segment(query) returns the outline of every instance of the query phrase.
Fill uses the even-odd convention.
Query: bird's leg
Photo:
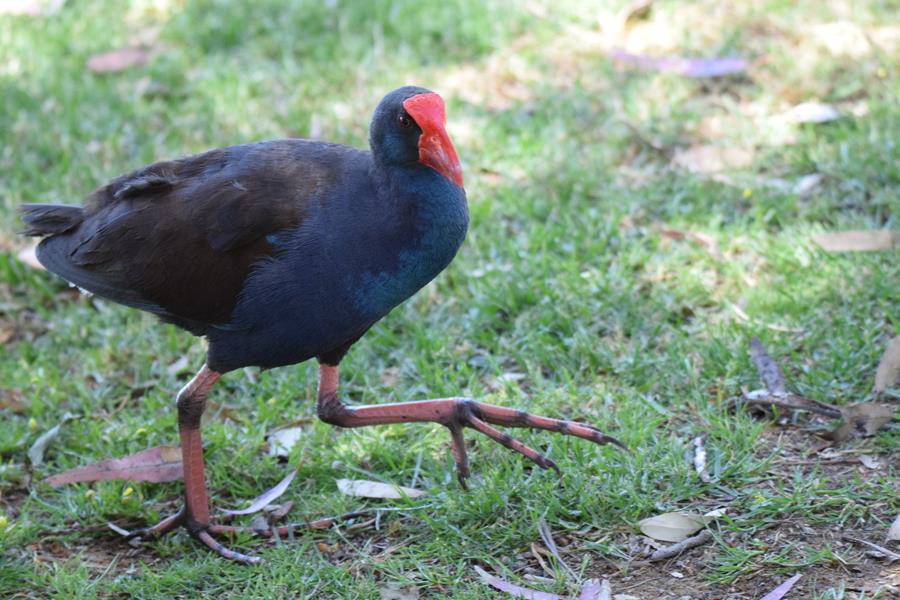
[[[343,427],[359,427],[373,425],[412,422],[436,422],[448,428],[451,434],[451,449],[456,465],[459,482],[465,488],[465,479],[469,474],[468,461],[462,431],[463,427],[471,427],[497,442],[525,456],[543,468],[551,468],[559,473],[559,469],[554,462],[540,453],[492,426],[519,427],[547,430],[588,440],[600,444],[612,443],[625,449],[624,444],[590,425],[529,414],[525,411],[477,402],[468,398],[459,397],[365,406],[349,406],[343,403],[338,396],[338,367],[322,363],[320,367],[320,376],[317,403],[317,414],[324,422]]]
[[[219,380],[221,374],[204,365],[194,378],[177,395],[178,422],[181,445],[185,494],[185,504],[179,512],[164,519],[154,526],[130,533],[129,537],[157,537],[179,526],[185,527],[191,535],[222,556],[240,562],[255,564],[261,562],[260,558],[246,555],[226,548],[212,537],[211,531],[209,502],[205,481],[205,474],[200,426],[201,418],[210,388]]]

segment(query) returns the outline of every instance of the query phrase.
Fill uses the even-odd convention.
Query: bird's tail
[[[82,206],[47,204],[25,204],[20,207],[23,221],[27,227],[21,233],[27,236],[43,236],[63,233],[76,227],[84,220],[84,210]]]

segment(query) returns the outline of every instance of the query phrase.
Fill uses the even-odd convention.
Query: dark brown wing
[[[323,191],[335,183],[334,158],[360,151],[301,140],[280,140],[216,150],[174,161],[157,163],[119,178],[94,192],[85,205],[83,221],[77,227],[45,239],[38,248],[38,258],[50,270],[85,290],[124,304],[147,310],[197,333],[204,333],[207,325],[227,322],[252,265],[277,250],[274,235],[295,229],[309,214],[312,199],[324,197]]]

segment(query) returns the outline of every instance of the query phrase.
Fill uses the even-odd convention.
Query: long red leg
[[[373,425],[412,422],[436,422],[449,428],[451,435],[451,448],[457,468],[458,477],[462,485],[469,473],[468,462],[461,431],[462,427],[472,427],[497,442],[525,456],[541,467],[560,471],[554,462],[540,453],[492,426],[520,427],[547,430],[588,440],[598,444],[611,443],[623,448],[624,444],[590,425],[529,414],[524,411],[477,402],[471,399],[459,397],[367,406],[347,406],[338,397],[338,367],[321,363],[317,407],[318,416],[324,421],[342,427],[359,427]]]
[[[200,422],[210,388],[219,380],[220,374],[204,365],[194,378],[180,391],[177,398],[178,420],[183,462],[185,497],[185,505],[179,512],[162,520],[157,525],[130,533],[129,537],[156,537],[166,533],[179,526],[185,527],[191,535],[222,556],[229,559],[250,564],[261,563],[261,558],[246,555],[226,548],[212,538],[209,532],[210,526],[210,513],[208,496],[206,487]]]

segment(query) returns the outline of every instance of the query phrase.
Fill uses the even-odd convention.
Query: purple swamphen
[[[162,319],[208,339],[207,362],[176,397],[186,493],[182,511],[135,535],[158,535],[180,526],[224,557],[255,564],[260,559],[225,548],[212,537],[235,529],[212,522],[204,475],[200,422],[209,390],[224,373],[246,366],[273,368],[315,359],[321,364],[316,413],[324,422],[343,427],[409,422],[435,422],[447,426],[460,483],[470,474],[462,430],[469,426],[545,468],[558,469],[552,461],[492,425],[537,428],[575,436],[599,443],[620,443],[590,425],[554,419],[460,397],[364,406],[347,406],[338,396],[338,366],[347,351],[372,325],[438,275],[450,263],[465,237],[469,219],[460,163],[445,128],[444,102],[438,94],[418,87],[403,87],[388,94],[375,109],[370,128],[370,152],[340,145],[296,139],[267,141],[218,149],[172,161],[158,162],[120,177],[95,191],[83,206],[31,204],[22,207],[26,235],[45,236],[37,248],[38,259],[49,270],[90,293],[158,315]]]

